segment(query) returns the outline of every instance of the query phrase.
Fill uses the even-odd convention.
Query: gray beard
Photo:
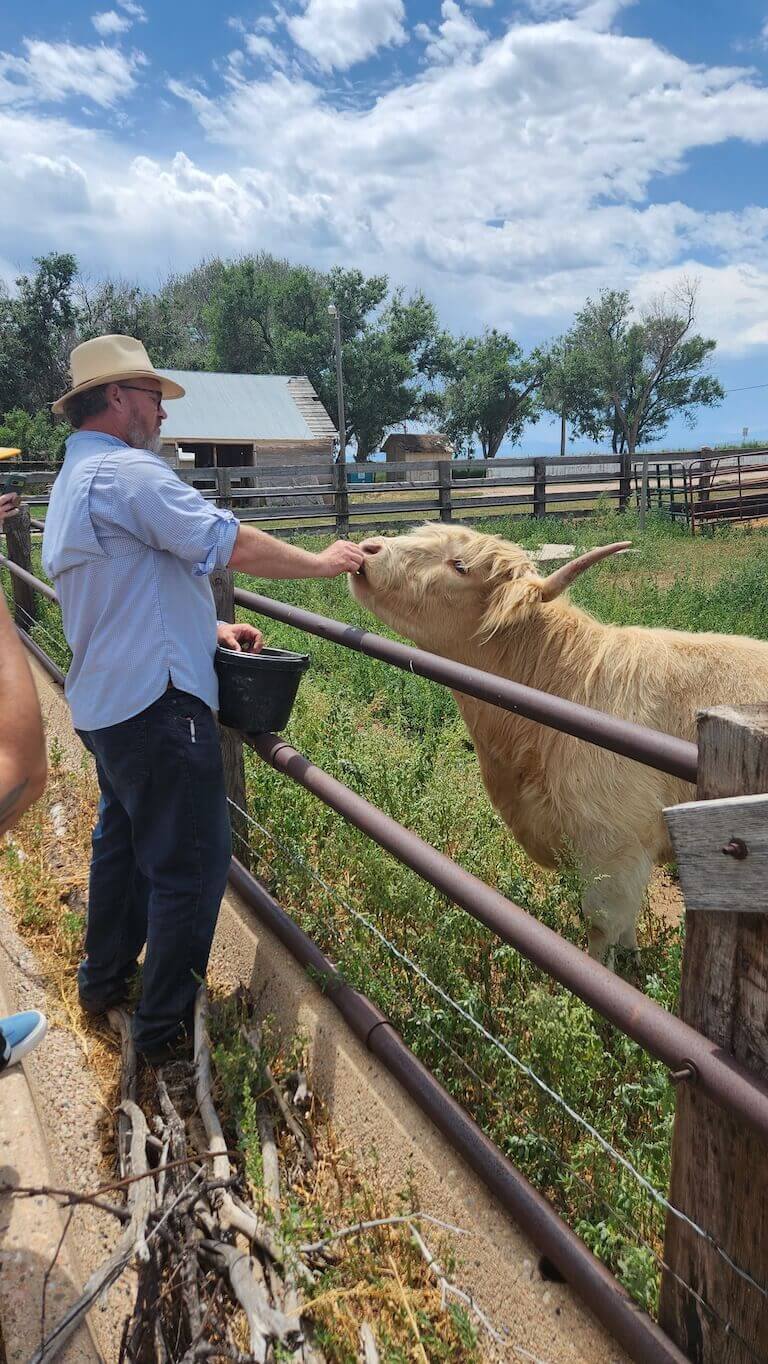
[[[162,448],[161,434],[159,432],[148,438],[143,430],[137,423],[129,426],[127,434],[127,443],[133,448],[146,450],[159,455]]]

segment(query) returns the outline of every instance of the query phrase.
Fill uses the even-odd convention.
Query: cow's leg
[[[644,853],[629,861],[623,861],[618,867],[614,865],[609,873],[598,874],[584,893],[582,906],[587,925],[589,955],[613,968],[614,948],[618,945],[637,951],[636,929],[653,863]]]

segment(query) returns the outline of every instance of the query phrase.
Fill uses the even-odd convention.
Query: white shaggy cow
[[[501,538],[459,527],[431,524],[399,537],[367,539],[363,569],[349,580],[354,597],[400,633],[431,652],[683,738],[696,739],[696,710],[718,704],[768,700],[768,644],[745,637],[606,625],[577,607],[563,593],[574,577],[598,559],[628,547],[623,544],[592,551],[542,579],[524,550]],[[591,956],[612,960],[614,945],[636,948],[636,926],[652,866],[671,857],[661,809],[691,798],[692,788],[685,782],[477,700],[454,693],[474,744],[489,797],[521,845],[542,866],[553,867],[568,848],[574,852],[587,885],[583,900]]]

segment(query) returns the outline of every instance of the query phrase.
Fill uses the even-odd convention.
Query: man
[[[261,648],[261,633],[250,625],[217,625],[208,575],[221,566],[271,578],[329,577],[358,569],[363,557],[359,547],[340,541],[314,555],[242,524],[183,483],[158,455],[164,401],[184,396],[180,386],[154,371],[142,344],[127,336],[105,336],[81,344],[71,354],[73,388],[52,406],[75,427],[51,495],[43,543],[43,563],[60,599],[65,634],[74,655],[65,686],[75,727],[96,761],[101,798],[93,842],[85,955],[77,976],[83,1008],[98,1013],[124,998],[146,941],[142,994],[133,1021],[136,1049],[152,1062],[163,1060],[190,1025],[196,986],[204,976],[231,855],[230,831],[219,743],[213,715],[219,697],[213,659],[217,640],[231,648]]]
[[[0,589],[0,838],[12,827],[28,807],[43,793],[46,777],[46,754],[42,722],[36,689],[24,651],[6,606],[4,594]],[[0,1018],[0,1071],[21,1060],[45,1035],[48,1021],[37,1009]],[[5,512],[13,511],[17,501],[10,505],[5,498],[0,498],[0,530]]]

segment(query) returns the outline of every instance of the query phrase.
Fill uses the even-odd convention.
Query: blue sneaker
[[[43,1014],[36,1010],[31,1010],[0,1018],[0,1070],[17,1063],[37,1045],[46,1034],[48,1026],[47,1020]]]

